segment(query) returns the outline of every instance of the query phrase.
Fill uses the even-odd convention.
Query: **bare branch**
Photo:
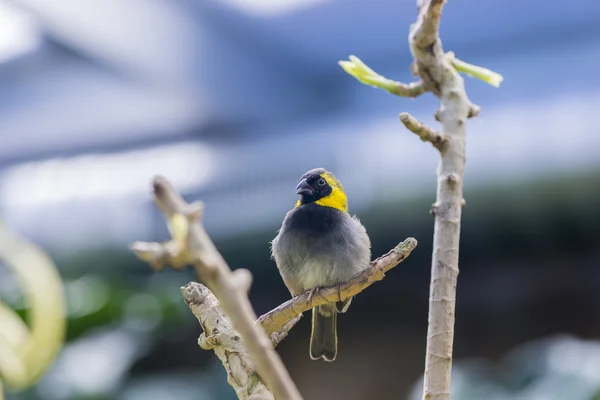
[[[402,97],[409,97],[414,98],[419,96],[427,91],[422,82],[414,82],[407,84],[389,79],[379,74],[369,67],[361,60],[358,57],[351,55],[348,61],[339,61],[338,64],[349,74],[354,77],[360,82],[367,85],[385,90],[392,94]]]
[[[423,398],[429,400],[448,400],[450,396],[457,277],[459,272],[458,264],[461,212],[464,202],[462,190],[465,159],[466,119],[478,115],[479,107],[471,104],[466,93],[463,80],[459,75],[456,69],[488,79],[489,71],[476,70],[473,66],[456,60],[451,52],[448,56],[444,53],[439,35],[439,28],[442,11],[445,0],[417,0],[419,11],[417,22],[410,27],[409,41],[415,61],[416,69],[426,88],[440,98],[441,105],[435,116],[442,126],[442,137],[446,139],[446,144],[439,148],[441,157],[438,173],[437,199],[430,212],[435,216],[433,251],[429,306],[428,329]]]
[[[204,332],[199,339],[199,346],[206,350],[213,350],[221,361],[228,375],[228,382],[234,389],[239,399],[266,400],[274,400],[272,393],[261,380],[257,373],[257,368],[240,337],[234,329],[228,316],[223,313],[215,296],[204,285],[197,283],[191,283],[181,288],[184,299],[199,322]]]
[[[347,282],[332,287],[322,288],[311,295],[307,292],[300,294],[266,314],[260,317],[256,323],[260,323],[268,334],[277,338],[287,333],[299,319],[300,314],[320,305],[342,301],[359,293],[374,283],[384,278],[384,274],[408,257],[417,244],[417,240],[413,238],[407,238],[388,253],[371,262],[371,267],[357,275]],[[279,342],[274,340],[274,346]]]
[[[429,142],[438,149],[440,149],[448,142],[443,135],[424,124],[420,122],[414,117],[408,113],[404,112],[399,115],[400,122],[401,121],[407,129],[419,136],[420,139],[425,142]]]
[[[416,82],[412,82],[408,84],[403,83],[395,81],[395,87],[388,89],[389,93],[402,97],[407,97],[414,98],[419,96],[427,92],[424,85],[422,81]]]
[[[223,311],[230,319],[233,329],[240,334],[249,355],[256,365],[259,374],[254,377],[266,383],[277,399],[301,399],[301,396],[279,357],[272,347],[272,342],[262,329],[255,325],[256,315],[247,296],[247,292],[251,281],[250,272],[232,272],[199,221],[203,208],[201,203],[187,204],[164,178],[156,177],[153,183],[155,201],[166,218],[173,239],[163,244],[135,242],[131,247],[141,259],[149,262],[159,268],[166,262],[176,267],[188,264],[193,265],[199,280],[204,283],[217,298]]]

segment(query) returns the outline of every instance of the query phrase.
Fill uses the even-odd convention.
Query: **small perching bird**
[[[302,176],[295,190],[300,197],[294,208],[287,213],[278,234],[272,242],[272,255],[283,279],[293,297],[310,289],[312,293],[322,287],[327,287],[348,281],[353,276],[369,267],[371,255],[370,240],[364,227],[357,218],[348,213],[347,197],[341,184],[333,174],[322,168],[318,168],[309,171]],[[312,328],[310,343],[310,357],[315,360],[322,358],[326,361],[334,361],[337,353],[337,312],[346,312],[351,302],[351,297],[343,302],[322,305],[313,309]]]

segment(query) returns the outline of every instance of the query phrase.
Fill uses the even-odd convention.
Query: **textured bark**
[[[250,357],[238,333],[234,330],[230,319],[223,312],[216,297],[204,285],[197,283],[190,283],[181,289],[184,298],[193,313],[197,318],[204,332],[199,339],[199,346],[206,350],[213,350],[222,363],[228,375],[228,381],[235,391],[240,400],[274,400],[273,394],[260,378],[255,364]]]
[[[233,328],[243,340],[245,353],[241,355],[241,359],[253,361],[258,372],[253,377],[265,383],[276,399],[294,400],[302,398],[278,354],[274,351],[271,341],[260,326],[255,325],[256,316],[247,295],[252,279],[250,272],[242,268],[232,272],[199,221],[203,211],[202,203],[187,204],[164,178],[156,177],[153,184],[155,201],[167,220],[172,237],[171,241],[162,244],[154,243],[136,242],[131,247],[140,259],[148,262],[155,268],[160,269],[167,262],[176,268],[193,265],[199,280],[204,283],[217,298],[224,313],[229,319]]]
[[[446,142],[441,146],[436,146],[440,152],[441,158],[437,173],[438,177],[437,199],[430,212],[435,216],[427,340],[426,358],[424,380],[424,399],[450,399],[450,394],[457,277],[459,272],[458,263],[461,214],[463,201],[463,174],[465,163],[466,119],[478,114],[479,108],[471,104],[466,94],[463,80],[452,66],[450,57],[444,54],[438,32],[444,0],[418,0],[419,12],[416,23],[412,25],[409,36],[409,42],[415,61],[416,71],[421,78],[427,89],[440,98],[441,106],[436,115],[442,126],[441,136]]]

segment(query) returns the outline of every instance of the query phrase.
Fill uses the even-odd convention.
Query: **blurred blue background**
[[[339,320],[340,355],[333,365],[308,359],[309,318],[304,318],[278,349],[306,399],[417,398],[424,361],[433,220],[428,211],[435,198],[437,153],[401,127],[396,115],[405,110],[433,126],[438,100],[429,93],[413,101],[359,84],[336,64],[353,53],[382,75],[405,82],[412,81],[407,33],[417,14],[414,0],[61,0],[0,0],[0,220],[44,248],[59,266],[68,299],[68,342],[53,367],[34,388],[8,399],[234,399],[216,356],[196,346],[200,328],[180,297],[179,288],[193,278],[191,271],[154,273],[127,250],[133,240],[165,240],[168,231],[151,201],[150,180],[156,173],[166,176],[189,199],[206,201],[205,226],[232,267],[248,267],[256,277],[250,296],[259,314],[290,298],[269,255],[269,243],[296,197],[293,189],[299,177],[309,169],[322,166],[336,173],[348,191],[351,212],[359,216],[369,231],[376,257],[410,235],[421,243],[410,258],[384,280],[355,299],[351,312]],[[483,108],[478,118],[469,121],[455,349],[455,399],[593,399],[600,390],[600,130],[597,117],[600,109],[600,3],[591,0],[527,1],[450,0],[445,9],[440,30],[444,46],[464,61],[494,69],[506,78],[499,90],[466,77],[469,97]],[[0,297],[17,309],[25,309],[19,290],[0,264]]]

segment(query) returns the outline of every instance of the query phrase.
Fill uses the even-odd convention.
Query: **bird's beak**
[[[307,182],[304,178],[299,183],[296,188],[296,193],[300,195],[309,195],[313,194],[314,190]]]

